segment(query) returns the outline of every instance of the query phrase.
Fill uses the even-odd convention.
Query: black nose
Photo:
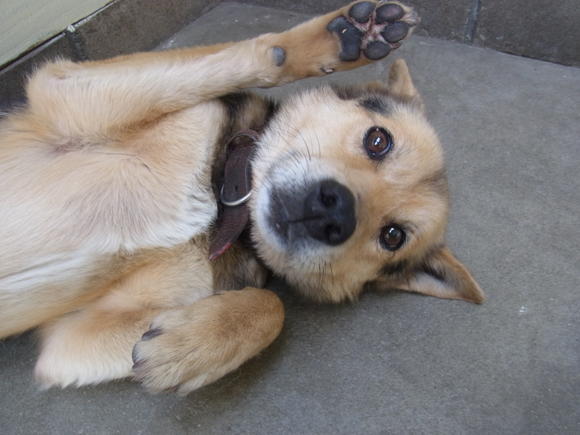
[[[353,195],[349,189],[343,185],[333,180],[324,180],[313,185],[304,202],[304,225],[308,233],[311,237],[324,243],[333,246],[339,245],[345,242],[353,233],[356,227],[355,204],[355,200]]]

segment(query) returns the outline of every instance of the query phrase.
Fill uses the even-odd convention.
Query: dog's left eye
[[[364,139],[364,146],[369,157],[374,160],[381,160],[393,149],[393,139],[390,133],[382,127],[375,126],[370,128],[367,132]]]

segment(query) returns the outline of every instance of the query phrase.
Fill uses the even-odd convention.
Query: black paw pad
[[[376,23],[381,24],[388,22],[394,22],[401,19],[404,16],[405,12],[402,7],[396,4],[392,3],[388,3],[381,6],[376,10]]]
[[[155,337],[159,336],[162,332],[161,328],[153,328],[144,333],[141,338],[142,341],[146,341],[150,340]]]
[[[377,60],[382,58],[388,55],[391,50],[390,46],[380,41],[373,41],[368,44],[364,52],[367,58],[371,60]]]
[[[407,36],[409,30],[409,26],[407,23],[398,21],[392,24],[388,25],[385,29],[381,34],[387,41],[392,43],[399,42]]]
[[[283,65],[286,59],[286,52],[284,48],[277,46],[276,46],[272,48],[272,52],[275,64],[278,67]]]
[[[355,20],[360,23],[366,23],[370,18],[375,8],[375,4],[371,2],[361,2],[355,4],[350,8],[349,12],[349,16]]]
[[[327,27],[329,31],[337,33],[340,39],[342,49],[339,56],[342,61],[356,61],[360,56],[360,45],[361,47],[363,33],[359,30],[344,17],[340,16],[330,22]]]

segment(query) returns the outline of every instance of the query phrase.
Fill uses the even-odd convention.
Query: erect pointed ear
[[[482,303],[485,299],[484,293],[468,270],[451,252],[447,247],[441,247],[429,255],[424,262],[412,270],[407,279],[400,282],[396,287],[400,289],[432,296],[449,299],[458,299],[476,303]]]
[[[398,59],[390,66],[388,81],[388,91],[393,95],[412,102],[418,106],[423,111],[424,107],[422,99],[414,85],[413,81],[410,74],[409,69],[406,63],[403,59]]]

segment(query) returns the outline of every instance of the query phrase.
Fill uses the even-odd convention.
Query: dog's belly
[[[110,256],[106,256],[76,252],[64,253],[31,257],[27,267],[16,272],[6,274],[0,277],[0,337],[7,336],[28,329],[57,316],[71,311],[97,297],[106,282],[112,279],[112,275],[105,272],[113,270],[114,259]]]
[[[220,103],[210,102],[168,116],[151,128],[133,135],[122,143],[90,144],[81,149],[73,147],[51,150],[52,144],[28,145],[13,137],[8,139],[17,144],[0,154],[0,242],[0,337],[27,329],[77,307],[94,297],[99,288],[99,282],[106,282],[115,271],[118,254],[137,253],[146,249],[169,248],[181,244],[206,231],[215,217],[217,209],[211,185],[211,166],[214,150],[224,123],[225,110]]]
[[[62,287],[70,287],[69,280],[80,284],[94,274],[95,269],[98,269],[96,255],[78,253],[77,251],[73,253],[48,255],[35,258],[29,258],[29,262],[26,268],[13,273],[8,273],[0,278],[0,288],[4,294],[18,293],[34,291],[50,285]]]

